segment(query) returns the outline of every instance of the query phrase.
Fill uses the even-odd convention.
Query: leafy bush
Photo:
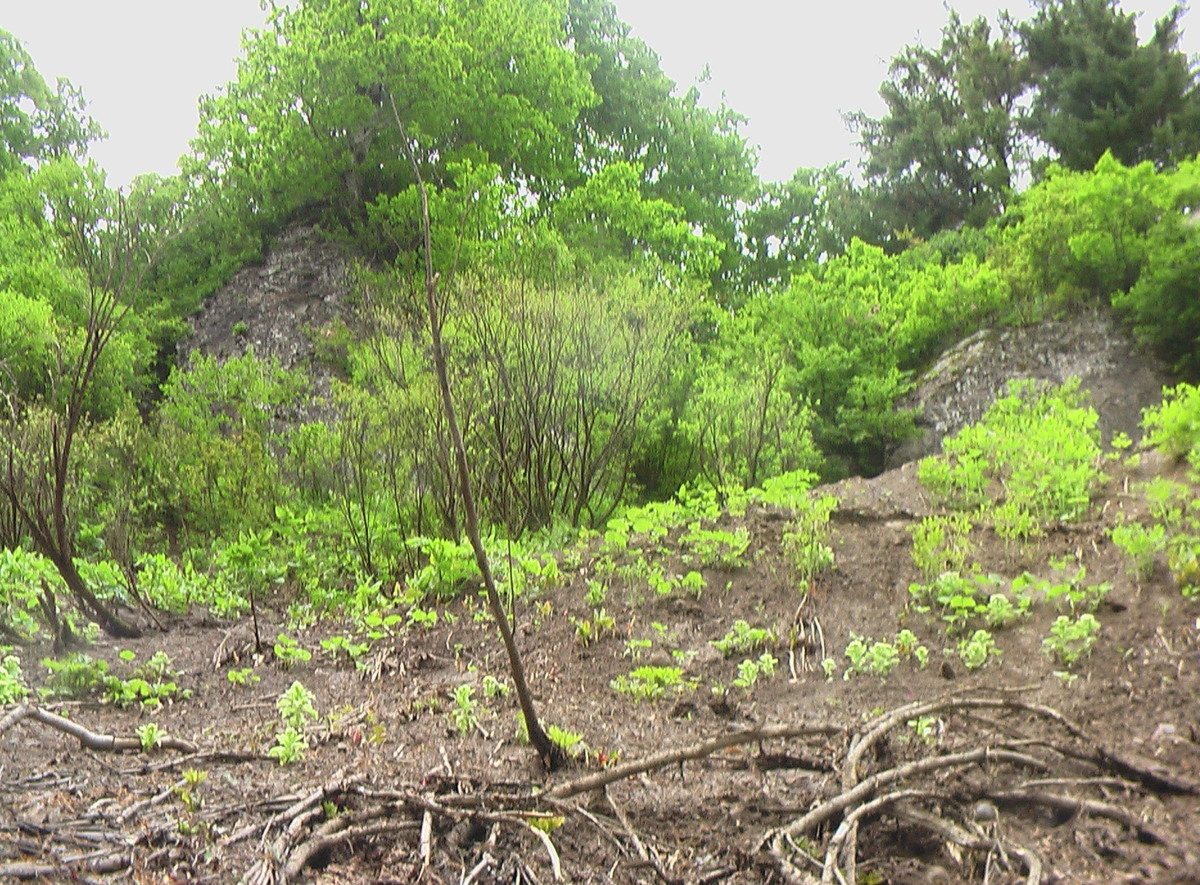
[[[1126,523],[1112,527],[1110,533],[1113,543],[1125,553],[1128,560],[1131,573],[1139,579],[1148,579],[1152,573],[1156,556],[1166,549],[1166,531],[1162,523],[1147,527],[1137,523]]]
[[[838,499],[830,495],[809,495],[795,501],[793,519],[785,526],[782,538],[783,549],[796,571],[802,591],[820,572],[834,565],[834,552],[828,543],[829,530],[828,525],[832,514],[838,506]]]
[[[1200,386],[1181,384],[1175,387],[1164,389],[1162,404],[1146,410],[1142,423],[1147,433],[1145,442],[1160,448],[1173,457],[1187,459],[1200,471]]]
[[[948,571],[961,572],[965,567],[967,558],[972,554],[973,546],[969,537],[972,526],[969,517],[961,512],[944,516],[925,517],[921,522],[910,528],[913,540],[911,554],[914,564],[926,579],[931,580]]]
[[[739,619],[733,625],[730,631],[721,639],[712,641],[711,644],[727,658],[735,654],[746,654],[765,649],[776,642],[775,634],[769,629],[750,626],[746,621]]]
[[[682,668],[666,666],[644,666],[635,669],[629,673],[617,677],[610,682],[610,687],[616,692],[628,695],[636,701],[656,699],[665,695],[667,691],[693,687],[694,681],[684,681]]]
[[[0,661],[0,705],[12,704],[23,700],[29,693],[29,689],[24,680],[19,659],[12,655],[5,655]]]
[[[1097,413],[1085,404],[1076,379],[1056,389],[1027,381],[1010,382],[1008,394],[994,402],[979,423],[966,428],[943,443],[943,455],[923,459],[917,470],[922,483],[946,502],[961,509],[979,509],[981,515],[990,516],[1002,537],[1019,538],[1040,534],[1049,523],[1082,519],[1086,515],[1093,490],[1102,477]],[[994,495],[1001,503],[992,509],[988,506]]]
[[[1074,620],[1065,615],[1059,616],[1052,625],[1049,637],[1042,642],[1045,650],[1065,666],[1070,667],[1081,657],[1088,655],[1096,643],[1101,626],[1092,613],[1084,613]]]

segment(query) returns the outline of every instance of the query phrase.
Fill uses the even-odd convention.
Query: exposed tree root
[[[951,857],[958,857],[959,849],[1007,864],[1009,855],[1019,858],[1029,884],[1042,880],[1042,862],[1033,851],[1002,838],[994,805],[975,805],[995,815],[989,834],[967,832],[965,821],[979,830],[963,807],[978,799],[987,799],[1004,806],[1041,805],[1074,815],[1091,815],[1115,821],[1130,829],[1140,841],[1172,847],[1169,839],[1130,812],[1109,803],[1051,793],[1025,786],[1009,789],[983,789],[975,795],[949,795],[937,786],[969,770],[982,769],[988,779],[1001,782],[1014,770],[1036,771],[1050,775],[1067,760],[1092,765],[1097,775],[1115,774],[1131,780],[1115,781],[1124,788],[1137,787],[1165,793],[1196,793],[1197,785],[1179,777],[1155,763],[1143,761],[1100,744],[1080,727],[1053,709],[1006,698],[973,698],[961,697],[905,705],[869,720],[851,739],[840,765],[842,775],[841,792],[824,800],[795,821],[767,833],[759,844],[767,848],[783,879],[804,885],[855,881],[859,826],[886,815],[922,828],[942,841]],[[1067,742],[1026,739],[921,758],[868,773],[868,758],[876,758],[883,739],[899,727],[924,717],[965,713],[990,708],[1030,714],[1066,731]],[[819,876],[802,868],[820,831],[837,823],[833,833],[825,840]],[[1041,779],[1083,787],[1113,783],[1113,778],[1049,778]],[[931,802],[939,811],[920,809],[918,801]]]
[[[1140,842],[1161,847],[1167,857],[1187,854],[1168,832],[1139,817],[1137,811],[1105,800],[1114,788],[1128,795],[1195,791],[1194,785],[1161,766],[1106,748],[1056,710],[1006,698],[954,697],[903,705],[851,729],[833,724],[773,725],[737,731],[569,780],[538,793],[530,783],[491,783],[475,778],[429,776],[421,789],[378,789],[367,776],[338,772],[318,788],[218,809],[191,809],[189,821],[212,829],[207,851],[219,860],[245,840],[258,839],[257,859],[240,877],[248,885],[274,885],[301,879],[307,871],[376,844],[407,859],[410,876],[422,880],[534,882],[571,879],[581,832],[596,830],[589,843],[607,849],[612,869],[674,885],[684,881],[675,847],[652,842],[607,787],[662,769],[704,759],[731,747],[780,741],[786,754],[800,752],[841,777],[813,781],[819,792],[795,820],[783,821],[760,837],[757,856],[723,846],[744,863],[770,863],[783,881],[813,885],[856,882],[861,851],[874,850],[899,826],[923,833],[942,866],[957,866],[960,881],[1022,880],[1029,885],[1043,881],[1045,864],[1033,846],[1044,820],[1027,809],[1050,809],[1059,822],[1078,816],[1108,820]],[[182,789],[176,782],[120,810],[110,799],[97,804],[82,821],[37,830],[28,853],[43,851],[43,858],[0,865],[0,875],[16,879],[69,875],[79,878],[130,866],[130,848],[158,847],[137,863],[147,869],[181,836],[162,807]],[[29,718],[67,733],[94,750],[139,749],[138,740],[101,735],[32,705],[21,705],[0,720],[0,733]],[[917,740],[907,724],[924,717],[955,717],[954,744]],[[75,844],[86,826],[109,846],[88,855],[45,855],[51,841]],[[691,870],[685,881],[717,882],[739,871],[714,854],[706,867]],[[1004,730],[1006,741],[990,742],[998,729],[981,724],[980,710],[1021,714],[1021,722]],[[170,748],[196,753],[190,742],[171,740]],[[208,754],[209,762],[236,761],[237,755]],[[135,776],[162,772],[156,766],[127,772]],[[572,818],[584,827],[559,830]],[[588,804],[573,804],[582,794],[592,794]]]

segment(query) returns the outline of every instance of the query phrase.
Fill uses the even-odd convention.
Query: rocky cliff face
[[[322,374],[316,358],[318,342],[346,317],[350,290],[349,263],[339,247],[326,241],[316,229],[307,226],[289,229],[277,239],[260,263],[249,265],[238,271],[226,286],[209,298],[191,321],[192,333],[179,345],[180,359],[184,364],[193,352],[201,352],[223,360],[243,354],[252,346],[257,356],[277,359],[284,368],[302,368]]]
[[[945,352],[900,405],[918,410],[921,436],[898,449],[889,460],[889,469],[940,450],[942,440],[969,424],[978,421],[1011,379],[1034,379],[1060,385],[1074,375],[1091,397],[1105,442],[1118,430],[1138,440],[1142,409],[1159,402],[1163,385],[1171,382],[1164,368],[1151,356],[1137,347],[1128,331],[1120,325],[1109,310],[1089,309],[1070,317],[1029,326],[981,330]]]

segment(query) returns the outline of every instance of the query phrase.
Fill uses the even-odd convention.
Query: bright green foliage
[[[1157,555],[1166,549],[1166,531],[1164,525],[1158,524],[1149,527],[1136,523],[1126,523],[1112,527],[1110,533],[1113,543],[1125,553],[1128,560],[1130,573],[1141,580],[1149,579],[1153,571]]]
[[[772,631],[766,628],[752,627],[744,620],[738,619],[733,625],[730,631],[721,639],[712,641],[711,644],[726,657],[730,657],[736,654],[746,654],[765,649],[776,643],[776,637]]]
[[[735,214],[739,203],[749,201],[755,188],[754,155],[738,132],[744,119],[723,105],[714,111],[701,104],[699,90],[694,87],[680,94],[662,71],[656,54],[619,19],[613,0],[569,0],[567,7],[567,32],[581,69],[586,71],[597,100],[581,109],[574,137],[585,174],[614,162],[635,163],[643,170],[643,189],[648,200],[662,200],[681,209],[685,222],[701,231],[703,237],[719,244],[716,278],[730,274],[738,258]]]
[[[408,586],[418,601],[425,598],[448,599],[458,594],[467,580],[478,577],[479,573],[472,549],[468,543],[451,541],[439,538],[414,538],[409,542],[412,547],[421,551],[425,564],[408,580]]]
[[[289,668],[295,664],[311,660],[311,652],[301,646],[293,639],[285,634],[279,633],[273,647],[276,658],[285,669]]]
[[[677,690],[693,687],[693,683],[688,682],[683,679],[681,668],[665,666],[644,666],[635,669],[628,674],[619,676],[610,682],[610,687],[616,692],[628,695],[636,701],[662,698],[669,690]]]
[[[1042,642],[1046,652],[1053,655],[1063,666],[1070,667],[1081,657],[1088,655],[1097,641],[1101,626],[1092,613],[1084,613],[1074,620],[1066,615],[1059,616],[1051,627],[1050,636]]]
[[[275,734],[276,742],[267,752],[269,757],[277,759],[282,766],[303,760],[308,748],[308,744],[301,729],[290,725]]]
[[[281,694],[277,700],[276,706],[282,719],[285,724],[297,729],[301,729],[311,721],[317,718],[318,714],[315,707],[315,695],[310,691],[299,681],[294,681],[285,692]]]
[[[731,318],[715,311],[709,315],[716,327],[716,339],[709,347],[687,399],[680,430],[696,445],[701,476],[716,489],[735,483],[750,489],[769,477],[800,469],[812,470],[822,463],[812,437],[814,416],[800,390],[796,370],[783,356],[784,343],[775,327],[771,302],[756,298]]]
[[[1109,153],[1097,160],[1094,169],[1078,172],[1052,166],[1045,180],[1023,194],[1012,216],[1018,223],[1007,229],[1002,239],[1002,261],[1009,265],[1017,294],[1030,299],[1050,294],[1064,301],[1113,297],[1116,306],[1131,305],[1118,294],[1129,291],[1146,267],[1156,262],[1160,246],[1152,246],[1150,232],[1165,224],[1167,230],[1178,230],[1183,220],[1179,210],[1200,195],[1200,180],[1195,163],[1186,163],[1174,172],[1156,172],[1151,163],[1125,167]]]
[[[967,513],[954,513],[949,515],[927,517],[909,529],[913,537],[911,554],[914,564],[927,580],[932,580],[946,572],[962,572],[973,551],[973,545],[970,539],[972,525]]]
[[[689,526],[687,531],[680,536],[679,542],[682,549],[699,557],[701,565],[707,568],[718,568],[730,570],[746,566],[746,555],[750,542],[749,531],[743,527],[730,531],[715,528],[709,529],[702,528],[698,522]]]
[[[76,700],[83,699],[97,694],[103,689],[108,673],[108,662],[80,653],[73,653],[61,659],[45,658],[41,663],[47,668],[48,676],[40,692],[44,697]]]
[[[1113,306],[1130,320],[1138,339],[1154,348],[1178,373],[1191,378],[1200,378],[1200,286],[1196,283],[1200,275],[1200,232],[1194,218],[1177,211],[1165,213],[1146,238],[1147,260],[1136,282],[1127,293],[1113,293]],[[1188,174],[1193,187],[1192,200],[1200,194],[1200,165],[1190,160],[1176,174],[1176,179]]]
[[[52,89],[37,71],[28,52],[14,35],[0,28],[0,176],[22,166],[32,166],[60,157],[82,158],[89,143],[102,136],[101,128],[84,112],[85,102],[82,93],[62,77]]]
[[[19,660],[15,655],[7,654],[0,661],[0,705],[12,704],[22,701],[29,693],[29,689],[24,680]]]
[[[570,247],[590,256],[592,273],[605,273],[617,277],[643,265],[649,259],[649,267],[679,268],[696,277],[705,278],[715,274],[720,267],[722,244],[712,235],[695,233],[682,208],[662,199],[644,197],[642,191],[645,172],[633,163],[617,162],[606,166],[555,204],[550,221]]]
[[[1200,596],[1200,534],[1180,535],[1172,540],[1171,548],[1168,555],[1168,564],[1183,596],[1190,599]]]
[[[1125,164],[1151,160],[1162,166],[1194,154],[1200,147],[1200,102],[1193,65],[1179,46],[1184,5],[1175,6],[1155,24],[1154,34],[1146,44],[1139,43],[1136,27],[1138,12],[1122,12],[1116,0],[1047,0],[1033,18],[1017,27],[1038,87],[1030,111],[1029,129],[1058,155],[1059,162],[1072,169],[1089,169],[1107,149]]]
[[[846,202],[843,198],[852,186],[845,176],[841,164],[821,169],[798,169],[789,181],[776,184],[766,183],[755,200],[742,214],[740,228],[745,241],[738,283],[743,292],[754,294],[787,285],[792,277],[809,268],[809,263],[841,253],[851,238],[836,210]],[[849,232],[871,241],[862,229]]]
[[[736,687],[742,688],[748,691],[755,685],[760,677],[769,678],[774,675],[775,670],[778,665],[778,659],[768,652],[764,652],[756,659],[745,659],[738,664],[737,676],[732,680],[732,684]]]
[[[196,532],[234,535],[240,530],[257,530],[270,524],[277,505],[283,503],[279,460],[273,450],[276,430],[271,420],[280,410],[296,402],[305,387],[301,376],[249,354],[220,363],[208,356],[198,356],[187,370],[175,369],[164,388],[164,400],[157,413],[159,446],[153,454],[154,474],[160,484],[159,502],[171,502],[170,520]]]
[[[113,674],[104,678],[103,694],[105,701],[120,707],[127,707],[136,703],[145,708],[158,708],[166,701],[191,697],[191,690],[181,689],[176,681],[180,674],[172,668],[172,660],[164,651],[158,651],[149,660],[135,668],[128,679],[121,679]]]
[[[137,291],[114,291],[131,287],[144,256],[131,256],[127,279],[108,266],[119,235],[138,238],[137,225],[130,217],[133,207],[119,206],[115,194],[104,187],[101,173],[94,166],[81,166],[67,157],[45,163],[32,172],[14,170],[0,179],[0,391],[25,402],[43,396],[47,407],[61,411],[82,368],[80,360],[101,328],[108,337],[96,364],[91,369],[85,406],[94,415],[109,416],[129,401],[128,392],[151,357],[146,323],[136,311]],[[119,234],[116,219],[124,211],[124,232]],[[88,331],[89,320],[111,320]]]
[[[978,424],[967,427],[943,443],[943,455],[922,460],[919,467],[920,482],[947,502],[962,509],[979,509],[980,515],[991,518],[998,533],[1005,537],[1022,538],[1040,534],[1050,522],[1079,520],[1087,514],[1092,492],[1101,477],[1098,465],[1101,460],[1096,412],[1085,405],[1076,380],[1059,388],[1042,388],[1031,382],[1013,382],[1007,395],[995,401]],[[1000,505],[992,509],[993,496],[1000,497]]]
[[[565,3],[516,0],[490,3],[374,2],[367,7],[344,0],[310,0],[292,7],[278,6],[266,28],[249,34],[237,78],[222,93],[202,99],[200,131],[194,143],[196,173],[215,177],[223,188],[258,198],[248,205],[266,219],[279,220],[298,207],[324,202],[354,218],[379,195],[399,194],[413,183],[393,111],[393,104],[425,162],[424,175],[434,184],[443,181],[448,163],[465,159],[497,163],[509,174],[534,184],[560,180],[571,165],[569,130],[581,108],[595,99],[579,66],[564,42]]]
[[[149,752],[159,747],[166,735],[155,722],[148,722],[141,725],[135,730],[141,744],[143,751]]]
[[[248,686],[262,680],[261,677],[253,673],[252,668],[241,668],[227,670],[227,680],[232,685],[242,687]]]
[[[948,633],[964,633],[981,619],[993,627],[1006,626],[1027,613],[1033,603],[1032,592],[1014,580],[1009,594],[1001,592],[1002,579],[998,575],[974,573],[963,575],[956,571],[942,572],[931,584],[911,584],[909,591],[914,610],[920,613],[935,612],[945,624]]]
[[[976,631],[970,636],[960,641],[957,648],[960,659],[969,671],[983,668],[991,658],[998,658],[1001,654],[989,632],[981,629]]]
[[[925,261],[914,255],[888,256],[882,250],[854,240],[844,254],[813,271],[795,277],[786,292],[776,294],[764,308],[769,325],[782,339],[782,347],[795,369],[793,395],[805,399],[817,415],[813,436],[825,453],[850,455],[867,473],[881,469],[888,447],[912,434],[912,414],[893,410],[896,399],[911,388],[908,372],[922,367],[940,348],[973,329],[1007,302],[1008,283],[998,270],[968,254],[957,262]]]
[[[1200,386],[1181,384],[1175,387],[1164,389],[1161,404],[1146,411],[1142,423],[1147,432],[1145,443],[1162,449],[1173,458],[1186,458],[1196,469],[1200,469]]]
[[[573,758],[578,757],[587,751],[581,734],[565,730],[550,723],[547,727],[547,733],[552,742]]]
[[[849,679],[854,675],[864,673],[885,677],[903,660],[912,660],[922,669],[928,661],[928,650],[911,631],[904,629],[897,633],[892,641],[884,640],[875,641],[868,637],[859,636],[853,633],[844,653],[850,664],[843,675],[843,679]]]
[[[40,555],[28,552],[19,546],[9,549],[0,546],[0,624],[24,637],[33,637],[37,631],[37,620],[40,611],[38,597],[42,581],[50,582],[52,586],[59,580],[51,563]]]
[[[908,46],[891,63],[888,80],[879,88],[889,113],[878,121],[861,113],[849,115],[848,121],[859,130],[867,155],[866,178],[874,185],[876,212],[884,217],[894,231],[922,237],[966,224],[979,226],[1000,214],[1010,197],[1015,177],[1025,164],[1026,146],[1019,126],[1018,103],[1029,86],[1026,62],[1017,51],[1011,26],[1005,21],[996,40],[983,17],[966,24],[951,10],[940,47]]]
[[[615,627],[615,621],[603,607],[593,610],[591,618],[578,618],[571,616],[569,620],[575,628],[576,636],[582,646],[587,647],[602,638],[605,633],[613,631]]]
[[[463,684],[456,687],[451,695],[454,705],[448,714],[450,721],[461,737],[468,737],[474,730],[478,724],[476,705],[473,697],[474,687],[469,684]]]
[[[806,589],[817,574],[833,566],[834,562],[834,551],[829,545],[829,520],[839,504],[835,496],[811,494],[795,502],[793,519],[784,527],[782,539],[783,549],[794,567],[802,590]]]

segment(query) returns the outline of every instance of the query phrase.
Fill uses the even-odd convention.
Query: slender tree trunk
[[[426,306],[431,334],[434,363],[452,447],[463,507],[465,528],[483,579],[490,610],[501,635],[530,742],[549,771],[564,764],[565,754],[549,737],[540,724],[528,685],[523,664],[495,582],[479,530],[476,505],[471,484],[465,447],[458,422],[449,380],[441,335],[442,317],[437,304],[437,278],[433,268],[431,233],[427,193],[416,158],[393,100],[393,112],[414,173],[420,197],[425,271]]]

